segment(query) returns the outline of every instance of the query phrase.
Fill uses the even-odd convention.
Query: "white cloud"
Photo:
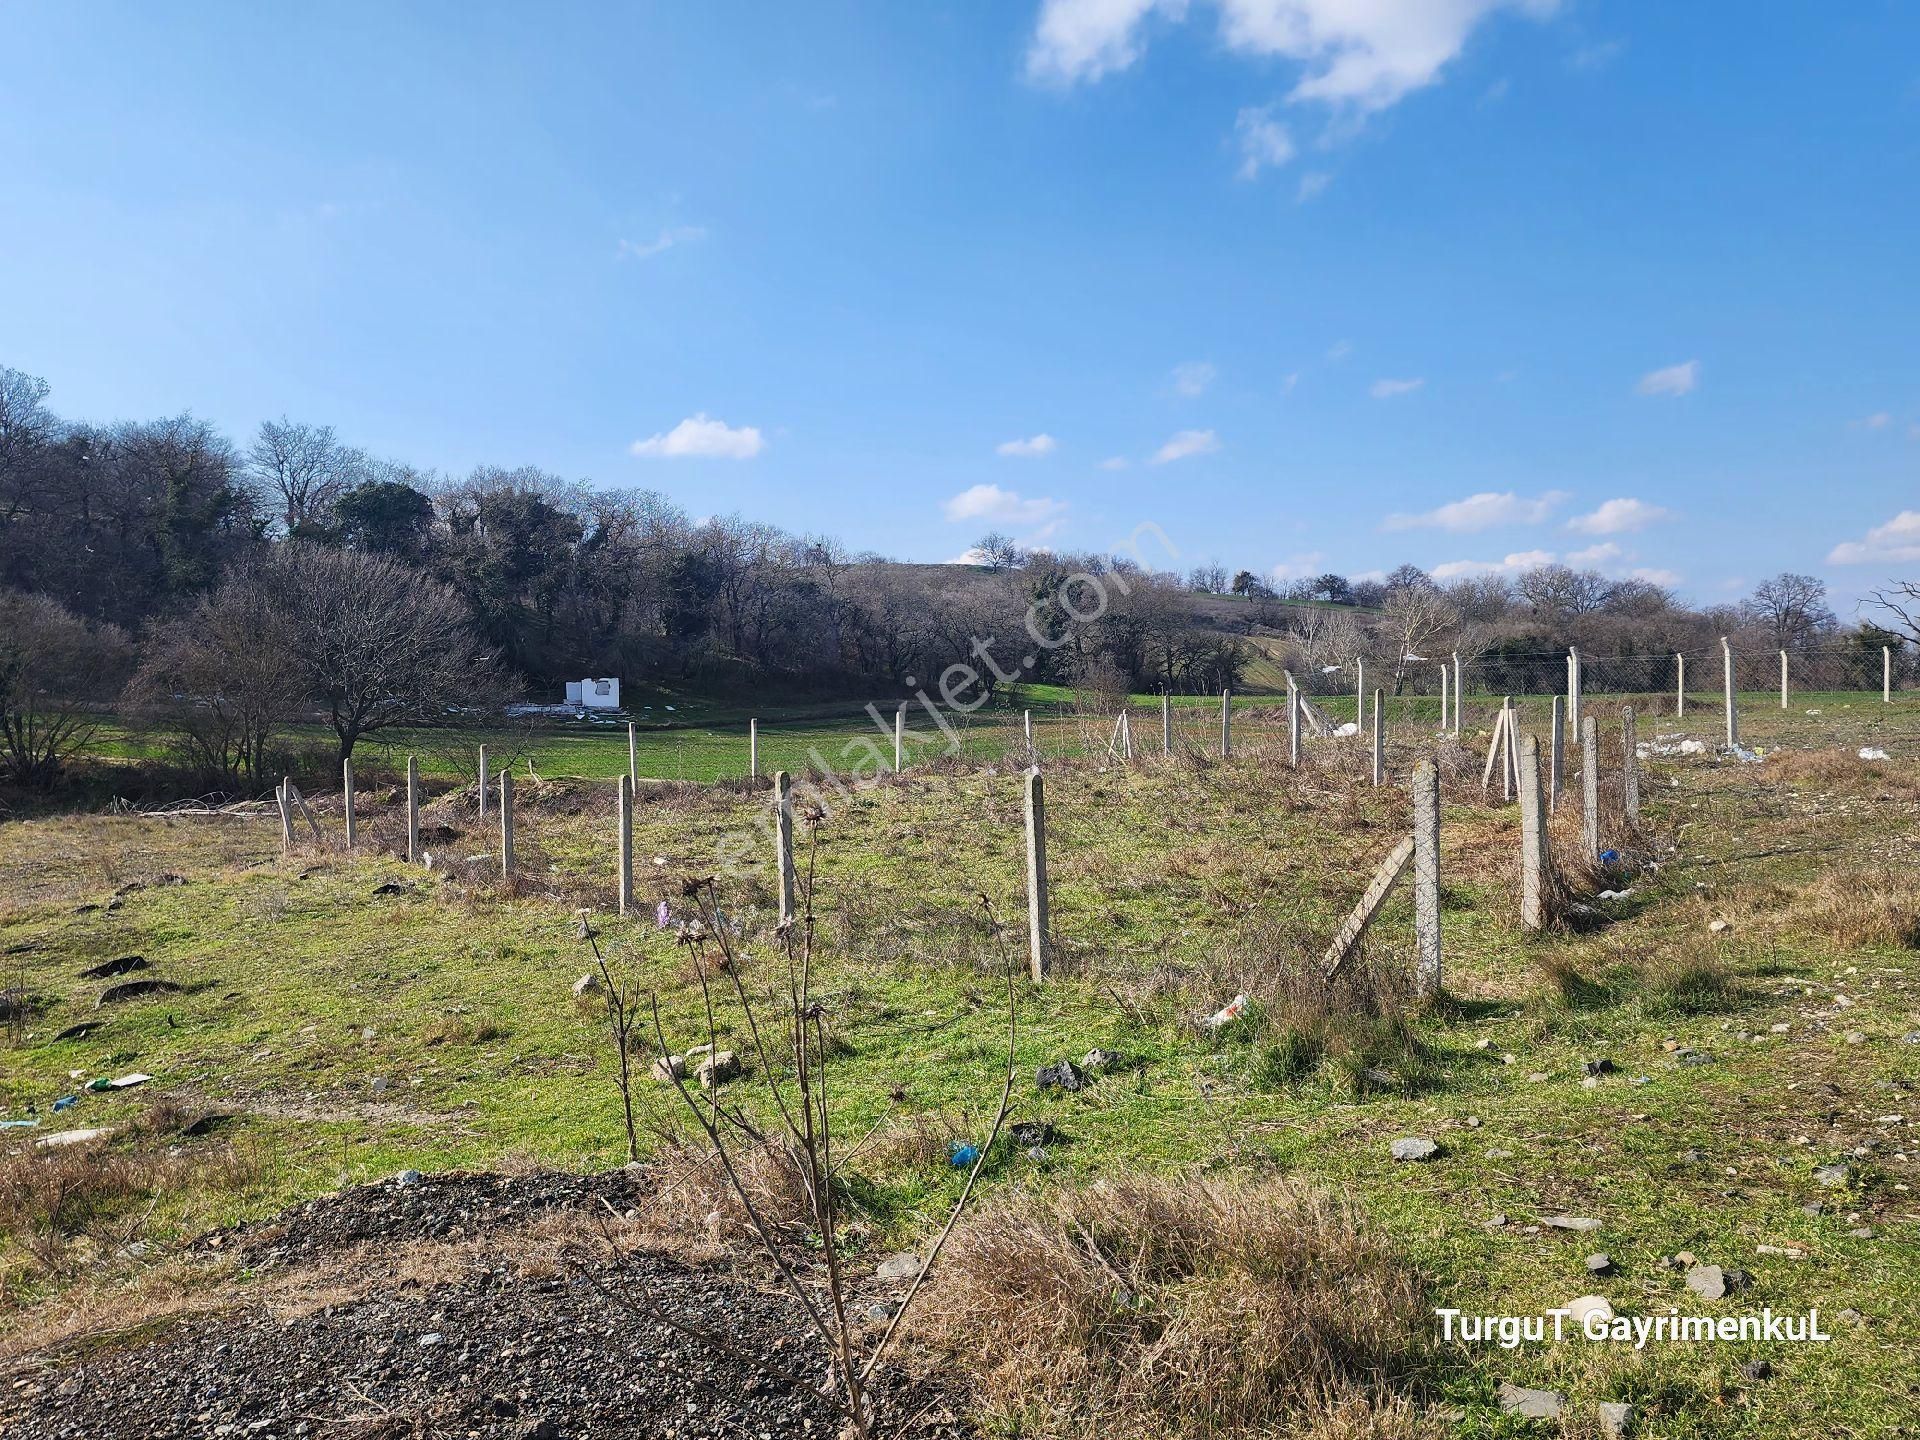
[[[1300,378],[1299,371],[1289,373],[1282,379],[1282,394],[1291,394],[1297,386]]]
[[[1659,396],[1676,397],[1686,395],[1697,387],[1699,364],[1696,359],[1650,371],[1640,379],[1636,387],[1638,393],[1644,396]]]
[[[1279,56],[1299,63],[1305,70],[1288,97],[1292,102],[1317,101],[1365,112],[1380,110],[1432,82],[1461,51],[1472,31],[1489,15],[1504,8],[1541,16],[1556,8],[1553,0],[1226,0],[1213,0],[1225,44],[1235,52],[1264,57]],[[1132,65],[1142,52],[1144,23],[1156,11],[1177,22],[1190,11],[1186,0],[1044,0],[1027,60],[1028,74],[1035,79],[1065,83],[1094,80]]]
[[[1216,434],[1212,429],[1202,430],[1189,429],[1180,431],[1168,440],[1150,459],[1149,464],[1163,464],[1194,456],[1212,453],[1221,448]]]
[[[1388,515],[1381,525],[1386,530],[1434,528],[1456,533],[1471,533],[1503,526],[1537,524],[1546,520],[1553,509],[1568,497],[1564,491],[1548,491],[1537,497],[1521,497],[1513,492],[1482,492],[1419,514],[1397,513]]]
[[[629,450],[633,455],[646,458],[709,458],[748,459],[757,455],[765,448],[760,429],[752,426],[732,427],[701,412],[683,420],[669,431],[632,443]]]
[[[1567,528],[1580,533],[1595,535],[1609,535],[1637,532],[1656,522],[1671,518],[1672,512],[1664,507],[1634,498],[1622,497],[1607,500],[1589,514],[1573,517],[1567,521]]]
[[[1057,441],[1050,434],[1043,432],[1028,438],[1005,441],[996,446],[996,454],[1004,457],[1027,458],[1041,457],[1051,453],[1057,448]]]
[[[1236,118],[1235,129],[1241,156],[1239,175],[1242,180],[1254,180],[1263,168],[1278,168],[1288,163],[1296,152],[1290,131],[1274,117],[1274,106],[1241,108]]]
[[[1501,561],[1483,561],[1463,560],[1446,562],[1432,567],[1430,573],[1434,579],[1444,581],[1476,575],[1502,574],[1514,575],[1554,563],[1555,556],[1552,552],[1540,550],[1509,553]]]
[[[654,241],[648,242],[638,242],[623,238],[618,243],[617,256],[622,259],[647,259],[660,254],[677,245],[689,243],[705,238],[706,229],[696,226],[682,226],[663,229]]]
[[[1327,360],[1336,363],[1343,361],[1349,357],[1354,351],[1354,346],[1352,341],[1348,339],[1341,339],[1330,346],[1326,353]]]
[[[1883,563],[1904,564],[1920,562],[1920,511],[1904,510],[1888,522],[1869,529],[1863,540],[1844,542],[1835,546],[1827,557],[1828,563],[1847,565]]]
[[[1176,20],[1185,12],[1184,0],[1069,0],[1044,0],[1026,59],[1027,76],[1036,81],[1059,83],[1094,80],[1132,65],[1140,53],[1138,29],[1154,10],[1170,12]]]
[[[1392,398],[1416,392],[1424,386],[1425,382],[1424,376],[1415,378],[1399,379],[1384,378],[1376,380],[1370,387],[1370,395],[1376,399]]]
[[[1625,555],[1625,551],[1615,542],[1605,541],[1568,553],[1566,557],[1566,564],[1588,568],[1605,569],[1618,563]]]
[[[1330,173],[1322,171],[1309,171],[1301,176],[1296,192],[1296,203],[1305,204],[1319,197],[1328,188],[1333,178]]]
[[[1639,567],[1629,571],[1629,577],[1668,589],[1676,588],[1683,583],[1684,577],[1678,572],[1669,569],[1645,567]]]
[[[1067,507],[1066,502],[1046,497],[1027,497],[990,483],[974,485],[943,502],[944,517],[950,522],[977,521],[1025,527],[1042,526],[1050,529]]]
[[[1296,554],[1272,567],[1271,574],[1276,581],[1285,582],[1314,577],[1323,573],[1326,561],[1324,553],[1315,551]]]
[[[1129,468],[1130,462],[1126,457],[1117,455],[1108,457],[1099,462],[1099,468],[1104,470],[1113,471],[1123,470]]]
[[[1190,398],[1200,396],[1210,387],[1217,376],[1217,369],[1213,364],[1203,361],[1191,361],[1176,366],[1172,372],[1172,386],[1177,394]]]
[[[1892,417],[1889,412],[1881,411],[1867,416],[1860,422],[1863,427],[1870,430],[1876,430],[1886,428],[1891,422]]]

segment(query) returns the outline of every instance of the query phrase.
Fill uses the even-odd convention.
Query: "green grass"
[[[1279,763],[1281,726],[1247,717],[1235,759],[1048,767],[1056,978],[1019,987],[1019,1117],[1051,1120],[1065,1136],[1038,1163],[1010,1150],[990,1166],[987,1190],[1133,1173],[1297,1173],[1359,1197],[1444,1304],[1528,1314],[1596,1290],[1625,1312],[1859,1309],[1869,1318],[1824,1347],[1676,1346],[1637,1357],[1576,1347],[1436,1352],[1423,1373],[1430,1404],[1459,1410],[1458,1435],[1516,1434],[1491,1401],[1501,1379],[1641,1403],[1653,1434],[1708,1437],[1887,1433],[1911,1414],[1920,1278],[1908,1122],[1920,1048],[1900,1043],[1920,1012],[1913,953],[1848,949],[1788,920],[1793,895],[1851,857],[1885,866],[1888,837],[1915,832],[1920,702],[1884,707],[1852,696],[1745,716],[1748,741],[1771,748],[1906,746],[1891,767],[1840,767],[1830,785],[1708,759],[1653,762],[1645,785],[1654,829],[1679,843],[1609,926],[1532,940],[1514,926],[1512,811],[1479,803],[1476,755],[1447,799],[1445,939],[1451,1002],[1414,1020],[1415,1051],[1301,1034],[1274,1012],[1206,1037],[1187,1025],[1280,956],[1314,956],[1406,821],[1402,793],[1359,785],[1356,747],[1318,744],[1303,782]],[[84,1098],[62,1123],[120,1124],[160,1094],[241,1115],[234,1133],[266,1161],[247,1189],[168,1196],[152,1221],[161,1236],[274,1210],[350,1178],[526,1158],[597,1169],[623,1159],[610,1057],[598,1024],[567,992],[589,961],[572,931],[576,906],[592,905],[609,943],[657,988],[672,1044],[705,1039],[685,958],[649,918],[685,874],[709,874],[727,836],[745,835],[746,871],[725,879],[728,910],[749,932],[749,982],[772,983],[771,896],[753,796],[643,791],[635,825],[642,914],[611,917],[611,813],[599,791],[554,782],[523,791],[519,844],[536,891],[516,899],[378,856],[281,855],[266,818],[65,817],[0,827],[0,950],[47,1006],[0,1068],[4,1113],[47,1107],[86,1078],[140,1068],[159,1077],[149,1090]],[[985,893],[1019,947],[1022,862],[1018,777],[1007,768],[915,775],[856,790],[818,833],[822,998],[849,1049],[833,1071],[847,1135],[890,1116],[976,1140],[998,1086],[1000,949],[981,918]],[[933,1224],[957,1181],[947,1165],[857,1167],[875,1244],[913,1243]],[[85,964],[139,952],[187,990],[119,1012],[85,1041],[52,1043],[52,1032],[91,1011]],[[1756,1291],[1718,1307],[1694,1299],[1655,1261],[1680,1249],[1757,1275]],[[567,733],[534,754],[537,773],[604,776],[625,768],[624,736]],[[1132,1064],[1079,1098],[1036,1095],[1033,1069],[1097,1046],[1121,1051]],[[484,852],[490,842],[457,795],[428,808],[443,859]],[[836,721],[793,721],[762,734],[766,768],[836,733]],[[719,730],[672,733],[693,769],[726,774],[733,755]],[[1382,963],[1407,964],[1408,901],[1397,896],[1375,929]],[[1843,1191],[1816,1186],[1813,1166],[1870,1142]],[[1446,1150],[1430,1165],[1395,1165],[1389,1141],[1431,1134]],[[1181,734],[1201,744],[1218,733],[1212,701],[1180,704]],[[14,1254],[0,1262],[20,1305],[49,1291]],[[1556,1212],[1601,1218],[1597,1236],[1526,1230]],[[430,1043],[452,1017],[498,1031],[482,1044]],[[1736,1363],[1763,1352],[1780,1378],[1744,1387]],[[1593,1248],[1611,1253],[1620,1275],[1596,1281],[1581,1262]],[[189,882],[134,890],[100,909],[120,886],[169,871]],[[1604,1055],[1617,1073],[1583,1089],[1582,1063]],[[1135,739],[1157,738],[1157,700],[1141,704]],[[1394,731],[1396,774],[1425,733]],[[1064,749],[1080,722],[1051,712],[1045,723]],[[393,804],[369,797],[364,823],[391,827]],[[1667,1041],[1712,1053],[1711,1065],[1679,1064]],[[1716,716],[1702,707],[1684,725],[1710,739]],[[728,1010],[721,1042],[744,1038]]]

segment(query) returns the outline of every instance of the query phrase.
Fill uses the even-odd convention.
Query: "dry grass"
[[[1920,949],[1920,878],[1903,872],[1830,869],[1799,891],[1785,909],[1784,923],[1806,936],[1842,950],[1891,949]]]
[[[1920,802],[1920,771],[1910,763],[1861,760],[1854,749],[1836,748],[1798,751],[1774,750],[1767,755],[1762,778],[1769,783],[1803,784],[1829,794],[1881,797]]]
[[[1328,1398],[1406,1373],[1422,1344],[1424,1312],[1418,1282],[1351,1204],[1297,1182],[1134,1179],[1045,1194],[1015,1191],[962,1222],[941,1260],[916,1327],[971,1372],[983,1407],[1008,1424],[1035,1435],[1224,1436],[1279,1433],[1303,1425],[1320,1435],[1393,1435],[1406,1430],[1333,1426]]]

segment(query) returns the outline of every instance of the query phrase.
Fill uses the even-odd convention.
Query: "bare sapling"
[[[697,913],[679,926],[677,941],[687,950],[700,990],[707,1042],[707,1064],[696,1074],[678,1062],[668,1041],[657,992],[646,997],[658,1060],[654,1073],[671,1084],[684,1110],[698,1129],[757,1241],[805,1315],[805,1329],[826,1361],[828,1376],[822,1390],[844,1415],[843,1436],[874,1440],[885,1431],[872,1395],[872,1380],[904,1317],[974,1193],[979,1176],[1005,1125],[1014,1086],[1018,977],[1003,927],[986,895],[980,902],[1001,959],[1007,987],[1007,1057],[1003,1088],[992,1122],[940,1232],[881,1335],[869,1341],[849,1314],[850,1288],[842,1237],[845,1194],[834,1178],[847,1156],[838,1155],[831,1078],[833,1053],[828,1007],[813,994],[816,952],[815,869],[821,814],[804,816],[810,840],[798,914],[773,930],[786,971],[756,1002],[734,924],[722,913],[714,877],[688,879],[681,892]],[[745,1172],[745,1158],[754,1150],[771,1151],[794,1167],[817,1248],[818,1267],[803,1275],[792,1257],[793,1246],[769,1218]],[[729,1003],[736,1014],[729,1029],[741,1034],[766,1104],[757,1118],[740,1099],[729,1100],[720,1055],[721,1009]],[[791,1381],[796,1377],[679,1318],[640,1282],[646,1312],[659,1321]],[[716,995],[715,973],[726,976],[726,993]]]
[[[588,910],[580,910],[577,931],[579,938],[589,946],[595,962],[609,1035],[617,1057],[617,1083],[622,1105],[629,1164],[639,1159],[632,1090],[632,1057],[631,1038],[640,1016],[640,992],[628,966],[622,966],[618,976],[599,944]]]

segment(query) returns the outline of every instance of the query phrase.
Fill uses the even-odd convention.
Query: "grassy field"
[[[1121,764],[1063,758],[1048,765],[1055,976],[1019,990],[1017,1115],[1056,1127],[1040,1159],[1006,1144],[987,1168],[984,1204],[1125,1176],[1297,1178],[1356,1199],[1430,1305],[1525,1315],[1599,1292],[1623,1315],[1822,1311],[1829,1344],[1527,1345],[1512,1351],[1410,1337],[1398,1387],[1425,1432],[1466,1436],[1537,1432],[1499,1410],[1502,1381],[1566,1392],[1569,1435],[1597,1434],[1597,1401],[1633,1401],[1648,1433],[1675,1437],[1891,1435],[1920,1407],[1920,1226],[1912,1191],[1920,1012],[1920,704],[1841,696],[1744,706],[1744,736],[1762,763],[1686,755],[1647,762],[1647,835],[1603,837],[1656,864],[1606,882],[1629,893],[1542,937],[1516,925],[1516,814],[1480,794],[1484,725],[1443,746],[1445,1001],[1423,1009],[1405,996],[1411,925],[1405,894],[1388,902],[1351,989],[1326,1000],[1305,976],[1378,860],[1407,828],[1405,793],[1366,785],[1357,745],[1316,741],[1301,772],[1286,768],[1279,707],[1248,702],[1230,761],[1203,753],[1219,722],[1205,701],[1181,706],[1179,754]],[[762,857],[763,800],[737,787],[643,786],[635,818],[641,913],[614,917],[608,776],[625,769],[625,733],[543,736],[519,800],[520,885],[498,881],[466,789],[451,788],[426,811],[433,868],[339,851],[336,808],[318,807],[329,842],[286,857],[266,814],[62,817],[0,826],[0,952],[38,1008],[0,1048],[0,1117],[118,1130],[108,1145],[128,1156],[159,1145],[152,1107],[236,1117],[183,1154],[243,1152],[247,1165],[191,1169],[103,1217],[130,1230],[79,1226],[63,1251],[14,1208],[1,1260],[0,1335],[77,1334],[78,1296],[136,1291],[170,1240],[392,1171],[527,1162],[597,1170],[625,1157],[602,1022],[568,992],[589,961],[573,930],[581,906],[657,995],[675,1046],[706,1038],[689,958],[652,917],[736,835]],[[865,1243],[876,1251],[923,1240],[958,1186],[946,1143],[983,1138],[1006,1041],[996,976],[1024,921],[1018,769],[947,760],[854,789],[815,832],[818,909],[827,946],[816,981],[844,1050],[832,1071],[845,1133],[878,1137],[851,1165]],[[743,773],[744,738],[714,725],[648,736],[643,774],[701,779]],[[747,937],[749,985],[772,984],[770,865],[721,876],[727,913]],[[83,967],[137,953],[180,991],[99,1012]],[[1037,1093],[1034,1069],[1100,1046],[1127,1061],[1080,1096]],[[1718,1302],[1695,1296],[1661,1259],[1681,1252],[1752,1275],[1752,1289]],[[762,732],[768,770],[848,728],[824,718]],[[1392,773],[1434,749],[1423,701],[1403,702]],[[1047,753],[1105,746],[1098,725],[1049,709]],[[1640,734],[1714,737],[1718,716],[1703,706],[1680,722],[1650,715]],[[399,835],[391,797],[369,796],[362,813],[376,851]],[[1190,1023],[1240,992],[1255,1000],[1248,1018],[1212,1033]],[[1593,889],[1565,810],[1555,840],[1570,883]],[[1404,1135],[1440,1142],[1430,1163],[1395,1163],[1388,1145]],[[984,756],[1006,752],[1012,711],[972,737]],[[155,1079],[125,1092],[89,1093],[85,1081],[139,1070]],[[999,1416],[1020,1433],[1077,1433],[1067,1419]],[[1138,709],[1135,743],[1157,750],[1157,700]],[[1586,1234],[1541,1226],[1556,1214],[1598,1219]],[[646,1087],[647,1115],[666,1124],[668,1095]],[[720,1041],[745,1047],[737,1016],[724,1011]],[[81,1039],[53,1038],[85,1018],[107,1022]]]

